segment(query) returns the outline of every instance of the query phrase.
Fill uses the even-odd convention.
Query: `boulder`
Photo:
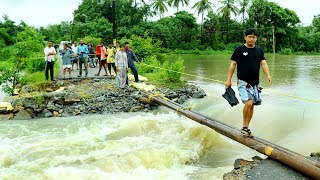
[[[58,111],[61,110],[52,103],[54,102],[49,102],[47,105],[47,109],[53,111]]]
[[[12,103],[6,102],[0,102],[0,114],[5,114],[9,113],[14,109],[11,104]]]
[[[42,111],[41,116],[46,118],[51,117],[53,117],[53,113],[47,109],[46,109]]]
[[[139,99],[140,97],[140,92],[139,91],[135,91],[131,93],[130,96],[131,97],[135,99]]]
[[[0,114],[0,121],[3,120],[9,120],[13,119],[14,116],[13,113],[8,113],[10,114]]]
[[[199,89],[199,90],[195,92],[192,96],[194,98],[204,98],[206,95],[205,91],[203,89]]]
[[[33,92],[35,89],[30,85],[24,85],[21,90],[20,92],[23,94],[25,94]]]
[[[16,106],[12,112],[14,113],[18,113],[20,111],[26,109],[22,106]]]
[[[188,100],[188,97],[185,95],[180,96],[177,100],[177,103],[182,104]]]
[[[53,114],[54,117],[59,117],[62,116],[58,113],[60,112],[54,111]]]
[[[81,97],[77,94],[73,92],[69,92],[71,93],[66,93],[65,97],[64,98],[64,103],[67,104],[73,104],[77,102],[80,102],[81,101]]]
[[[135,106],[133,107],[128,111],[131,112],[136,112],[141,110],[145,108],[142,106]]]
[[[14,120],[28,120],[32,119],[32,117],[30,113],[31,112],[27,112],[29,111],[22,109],[24,110],[20,110],[14,117]]]
[[[38,109],[39,107],[39,105],[36,101],[35,97],[26,97],[22,99],[22,103],[25,108],[27,108]]]
[[[14,89],[13,91],[13,95],[19,95],[20,89]]]

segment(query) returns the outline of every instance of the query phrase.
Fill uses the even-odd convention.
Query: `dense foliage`
[[[4,91],[9,94],[12,94],[17,84],[22,83],[22,74],[26,74],[26,75],[34,73],[39,71],[43,71],[44,67],[43,51],[44,45],[44,36],[40,33],[34,28],[26,26],[23,31],[18,32],[14,38],[15,44],[11,46],[5,47],[0,50],[0,63],[1,61],[0,70],[1,75],[0,80],[0,84],[2,84]]]

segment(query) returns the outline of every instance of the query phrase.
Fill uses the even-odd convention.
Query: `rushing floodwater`
[[[163,107],[160,114],[144,113],[132,113],[113,115],[98,115],[81,117],[61,118],[26,121],[2,121],[0,128],[0,179],[162,179],[221,179],[223,174],[231,170],[234,160],[238,158],[244,158],[249,159],[258,153],[226,138],[206,127],[200,125]],[[261,76],[263,86],[266,90],[263,94],[263,105],[256,108],[251,127],[255,135],[305,155],[315,151],[320,151],[320,135],[319,130],[320,104],[277,95],[273,92],[283,93],[310,99],[320,101],[319,83],[320,79],[320,57],[285,56],[267,57],[274,83],[271,87],[266,83],[264,75]],[[224,91],[224,85],[199,78],[185,76],[185,78],[201,86],[208,95],[205,99],[187,101],[185,105],[206,115],[235,127],[241,127],[242,121],[242,104],[232,108],[221,96]],[[225,81],[229,62],[229,56],[193,56],[184,56],[187,73],[209,78]],[[234,74],[234,83],[237,78]]]

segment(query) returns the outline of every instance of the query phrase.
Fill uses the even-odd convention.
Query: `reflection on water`
[[[249,159],[258,153],[244,146],[218,134],[209,128],[205,127],[162,107],[159,114],[141,113],[135,113],[111,115],[101,115],[78,117],[45,119],[30,121],[2,121],[0,128],[0,178],[5,179],[167,179],[221,179],[223,174],[231,169],[235,159],[240,158]],[[320,57],[286,56],[267,56],[271,74],[274,82],[273,86],[268,85],[263,74],[261,78],[265,90],[262,95],[263,104],[256,107],[251,126],[254,135],[308,156],[311,152],[320,151],[320,135],[319,130],[320,104],[273,94],[269,91],[274,91],[311,99],[320,100],[319,82],[320,78]],[[232,107],[220,96],[224,91],[224,85],[199,78],[185,76],[184,78],[195,82],[205,90],[208,96],[202,99],[189,100],[185,105],[201,113],[240,129],[242,123],[242,104]],[[184,56],[187,73],[219,80],[225,81],[229,63],[229,56],[189,56]],[[233,81],[237,80],[235,75]]]

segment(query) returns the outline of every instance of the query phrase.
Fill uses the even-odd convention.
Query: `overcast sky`
[[[11,19],[18,23],[22,20],[28,24],[36,27],[45,26],[52,24],[57,24],[63,21],[72,21],[73,17],[72,13],[78,6],[82,0],[0,0],[0,15],[7,14],[9,17]],[[270,0],[277,3],[281,6],[295,11],[299,17],[303,25],[307,25],[311,24],[314,15],[320,14],[320,5],[319,0]],[[198,0],[190,0],[190,3],[189,7],[179,8],[194,13],[194,10],[191,10],[191,6]],[[171,9],[166,15],[171,15],[177,11],[175,9]],[[216,4],[217,0],[211,0]],[[219,7],[219,4],[215,6]],[[1,21],[3,20],[1,16]],[[158,19],[157,17],[154,19]]]

